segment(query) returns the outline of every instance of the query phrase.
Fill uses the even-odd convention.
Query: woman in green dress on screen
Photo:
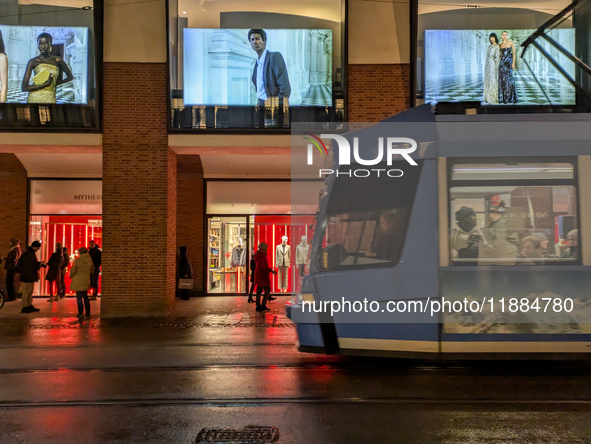
[[[40,52],[39,56],[29,60],[25,72],[22,85],[22,92],[29,92],[27,103],[39,103],[56,104],[56,89],[58,85],[70,82],[74,79],[70,69],[61,57],[55,56],[51,54],[52,48],[52,36],[47,33],[41,33],[37,39],[38,47]],[[67,75],[63,79],[63,73]]]

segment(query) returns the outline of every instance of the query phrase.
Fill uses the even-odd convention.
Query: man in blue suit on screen
[[[271,52],[266,49],[267,34],[263,29],[251,29],[248,33],[248,38],[252,48],[257,53],[258,58],[253,71],[252,80],[254,84],[258,99],[258,106],[265,106],[266,101],[277,96],[279,108],[289,106],[288,101],[291,91],[286,65],[282,55],[278,52]]]

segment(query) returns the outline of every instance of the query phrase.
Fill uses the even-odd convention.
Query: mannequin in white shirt
[[[305,274],[305,267],[307,263],[310,246],[307,242],[307,236],[302,236],[301,243],[297,246],[296,251],[296,264],[298,268],[300,277]]]
[[[288,237],[283,235],[281,244],[277,245],[276,250],[276,265],[278,268],[278,287],[281,292],[286,293],[289,285],[288,282],[289,266],[290,268],[291,248],[287,243]]]

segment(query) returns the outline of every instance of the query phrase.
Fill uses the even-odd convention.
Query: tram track
[[[157,398],[152,398],[97,400],[71,400],[24,402],[6,402],[0,401],[0,409],[31,408],[114,407],[147,407],[180,406],[231,407],[263,406],[287,404],[344,405],[358,405],[425,406],[438,407],[451,405],[462,408],[489,410],[494,407],[504,410],[513,410],[518,411],[529,410],[560,409],[564,410],[571,409],[588,411],[591,404],[591,400],[568,399],[546,400],[525,400],[521,399],[507,400],[492,399],[422,398],[409,398],[335,397],[298,397],[296,398],[174,398],[169,399]]]

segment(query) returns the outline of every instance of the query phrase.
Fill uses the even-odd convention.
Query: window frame
[[[453,212],[451,201],[451,189],[459,187],[532,186],[540,186],[557,187],[564,186],[573,187],[575,191],[577,227],[579,231],[579,237],[578,241],[579,249],[578,257],[571,261],[555,261],[549,260],[542,264],[531,265],[537,267],[541,265],[578,266],[582,265],[581,247],[582,243],[580,224],[581,219],[580,214],[579,177],[578,179],[577,157],[573,156],[552,157],[507,157],[473,158],[467,157],[448,159],[447,166],[447,200],[448,212],[446,216],[448,221],[452,220]],[[505,163],[517,164],[522,163],[567,163],[573,166],[573,179],[534,179],[488,180],[452,180],[453,166],[466,164],[481,165]],[[483,267],[493,265],[496,267],[509,266],[501,263],[493,264],[494,258],[483,259],[487,264],[479,264],[478,258],[474,262],[458,263],[453,261],[451,245],[449,243],[447,252],[450,267],[471,266]],[[454,228],[450,226],[448,232]],[[523,267],[528,265],[519,265]]]
[[[246,127],[228,128],[175,128],[173,125],[173,105],[172,107],[173,93],[171,79],[171,64],[172,60],[171,53],[170,35],[171,29],[171,21],[175,19],[171,14],[171,4],[176,4],[178,15],[178,0],[166,0],[165,4],[166,8],[166,30],[167,78],[166,82],[167,92],[167,129],[169,134],[232,134],[239,135],[243,134],[256,135],[286,135],[292,133],[292,127],[284,128],[250,128]],[[348,94],[348,70],[349,0],[341,0],[341,31],[342,71],[341,86],[344,104],[343,117],[342,121],[332,120],[326,123],[334,125],[344,122],[348,122],[349,111]],[[336,101],[329,109],[332,116],[336,111]],[[219,105],[218,108],[224,108],[224,105]],[[228,109],[233,108],[229,105]]]
[[[69,125],[55,126],[40,124],[0,126],[0,133],[16,132],[29,133],[71,133],[94,134],[102,134],[103,130],[103,97],[104,71],[103,67],[104,61],[104,0],[89,0],[92,2],[93,22],[93,28],[91,31],[94,35],[94,47],[89,46],[89,59],[91,54],[94,54],[95,83],[94,88],[96,92],[95,105],[92,115],[92,126],[73,126]],[[74,104],[35,104],[8,103],[0,105],[0,115],[2,112],[9,113],[8,108],[14,108],[14,112],[18,114],[22,112],[35,113],[40,117],[41,113],[61,109],[63,113],[68,113],[68,106]],[[77,105],[76,103],[75,107],[80,107],[81,114],[84,105]]]

